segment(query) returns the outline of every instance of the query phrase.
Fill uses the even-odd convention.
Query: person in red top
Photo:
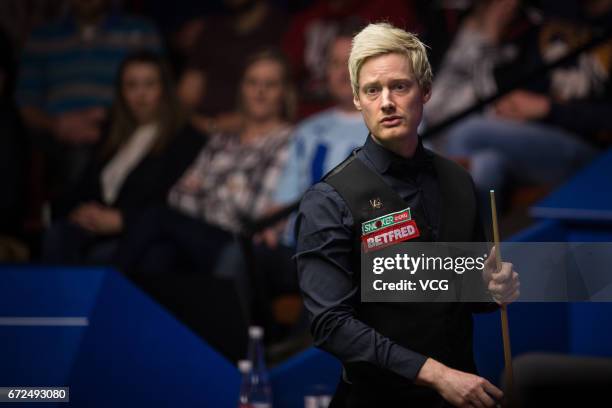
[[[289,59],[293,69],[296,83],[301,84],[300,97],[299,117],[304,117],[328,107],[331,101],[326,90],[325,65],[327,49],[330,43],[335,37],[340,26],[350,18],[361,21],[365,25],[371,22],[385,21],[414,32],[419,32],[416,15],[411,1],[397,0],[382,0],[375,2],[364,0],[318,0],[293,18],[283,40],[283,49]]]

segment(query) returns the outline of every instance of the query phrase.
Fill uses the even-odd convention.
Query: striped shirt
[[[108,106],[112,103],[115,77],[119,65],[126,55],[134,51],[145,49],[159,52],[161,48],[159,35],[153,25],[143,19],[116,15],[110,15],[97,25],[80,30],[75,20],[69,16],[34,31],[25,47],[21,61],[17,89],[17,99],[19,106],[29,106],[38,108],[50,114],[57,114],[69,111],[97,106]]]

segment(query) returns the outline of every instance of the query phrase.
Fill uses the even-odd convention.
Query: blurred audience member
[[[510,182],[517,184],[534,183],[554,184],[560,182],[595,155],[601,133],[612,130],[612,108],[610,75],[612,71],[612,42],[608,42],[582,54],[577,58],[548,72],[546,76],[533,81],[521,89],[517,89],[499,100],[489,116],[468,119],[449,130],[446,153],[452,156],[469,158],[473,177],[477,187],[484,197],[490,189],[500,190]],[[611,0],[590,0],[583,3],[587,20],[573,21],[553,19],[546,22],[538,28],[522,53],[512,65],[503,69],[516,78],[538,66],[555,61],[577,48],[588,43],[594,36],[598,27],[610,27]]]
[[[434,80],[431,99],[425,106],[424,116],[427,126],[433,126],[470,107],[485,98],[493,95],[497,89],[494,74],[494,68],[502,63],[506,63],[517,57],[518,50],[515,44],[506,42],[511,24],[515,19],[520,0],[481,0],[476,2],[471,13],[467,15],[446,54]]]
[[[169,70],[158,55],[147,51],[143,51],[127,57],[121,65],[117,76],[115,93],[117,97],[112,109],[109,134],[100,145],[79,187],[63,206],[65,218],[55,223],[46,235],[42,260],[53,263],[109,263],[113,261],[118,239],[140,215],[145,208],[164,202],[169,190],[193,160],[202,145],[204,138],[189,127],[185,127],[178,101],[175,95]]]
[[[43,136],[34,138],[45,153],[53,185],[51,191],[60,194],[72,187],[84,170],[91,156],[93,147],[100,137],[100,123],[106,118],[106,110],[113,98],[113,81],[118,65],[129,52],[145,48],[155,50],[160,50],[160,40],[154,28],[148,23],[142,20],[110,13],[110,0],[71,0],[71,14],[64,18],[34,31],[28,41],[22,57],[17,93],[17,100],[26,126],[35,133]]]
[[[287,19],[266,0],[223,0],[230,11],[229,16],[195,20],[186,24],[179,34],[181,46],[188,58],[187,65],[179,84],[179,96],[186,106],[195,112],[193,123],[198,129],[208,132],[232,132],[239,129],[241,117],[235,109],[240,86],[240,77],[247,57],[255,50],[273,46],[280,47],[280,39],[285,29]]]
[[[360,29],[353,24],[346,24],[329,46],[326,63],[326,74],[328,91],[335,102],[334,106],[303,121],[297,128],[292,138],[289,149],[289,156],[274,196],[274,205],[271,211],[290,205],[299,200],[308,187],[320,180],[322,176],[332,169],[348,156],[353,150],[363,144],[368,134],[368,130],[364,123],[360,113],[355,109],[348,70],[348,62],[353,34]],[[265,232],[263,237],[270,248],[277,245],[278,233],[282,228],[282,224]],[[287,228],[286,243],[292,243],[292,228]]]
[[[168,273],[178,270],[212,272],[221,257],[221,252],[234,241],[234,236],[244,232],[248,222],[265,214],[272,201],[272,196],[287,155],[287,147],[291,128],[290,123],[294,108],[294,98],[285,61],[281,54],[273,51],[264,51],[249,57],[240,86],[241,92],[240,109],[244,117],[243,126],[238,132],[214,134],[200,153],[196,161],[172,189],[169,195],[170,208],[157,208],[140,219],[138,225],[128,237],[122,250],[122,266],[127,273]]]
[[[13,87],[15,72],[15,62],[10,39],[0,30],[0,49],[5,51],[0,56],[0,186],[2,186],[2,193],[0,197],[0,261],[16,260],[24,258],[14,252],[24,253],[25,248],[14,239],[23,233],[25,199],[26,171],[26,146],[24,134],[18,112],[15,106],[13,96]]]
[[[49,22],[66,13],[69,7],[70,0],[4,0],[0,2],[0,28],[5,31],[12,45],[16,49],[22,49],[28,37],[33,29]]]
[[[387,21],[397,26],[413,31],[418,31],[417,20],[411,1],[391,0],[372,1],[364,0],[317,0],[310,6],[292,18],[288,31],[283,40],[283,47],[291,62],[297,82],[300,86],[300,102],[299,117],[301,118],[325,108],[330,105],[330,96],[327,89],[326,76],[326,54],[330,43],[335,37],[340,27],[346,19],[352,17],[365,23],[381,21]]]
[[[160,35],[165,39],[165,52],[174,72],[181,73],[203,27],[203,16],[209,16],[223,13],[227,8],[222,1],[211,1],[183,0],[170,3],[163,0],[121,0],[122,9],[130,13],[148,17],[154,22],[160,31]]]

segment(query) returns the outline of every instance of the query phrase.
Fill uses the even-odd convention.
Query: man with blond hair
[[[400,240],[452,242],[484,241],[472,180],[462,168],[424,148],[417,133],[424,105],[430,97],[432,75],[425,47],[414,35],[385,23],[368,25],[353,38],[349,67],[355,106],[360,111],[370,132],[364,145],[307,191],[303,197],[297,219],[298,241],[296,259],[305,306],[309,312],[315,345],[338,357],[343,362],[343,374],[331,407],[415,406],[420,407],[460,406],[491,407],[502,398],[502,392],[483,378],[477,376],[472,351],[472,314],[477,307],[466,303],[374,303],[361,301],[360,258],[361,254],[362,224],[398,211],[410,214],[413,229]],[[497,303],[509,303],[518,297],[518,276],[508,262],[496,271],[493,255],[489,257],[485,265],[486,284]]]

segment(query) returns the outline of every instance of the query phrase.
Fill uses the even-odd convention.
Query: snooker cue
[[[509,332],[509,328],[507,310],[507,306],[503,303],[500,308],[501,314],[502,335],[503,341],[505,367],[506,387],[509,394],[511,392],[513,385],[513,376],[511,348]],[[494,190],[490,190],[490,195],[492,218],[493,232],[496,260],[496,267],[498,271],[500,270],[502,265],[499,234],[495,195]],[[507,397],[505,401],[509,401]]]

